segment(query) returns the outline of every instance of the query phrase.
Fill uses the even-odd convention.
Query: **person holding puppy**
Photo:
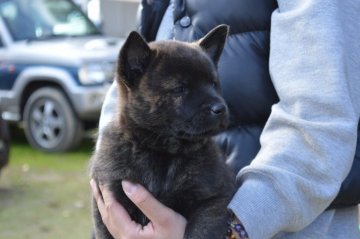
[[[208,1],[200,0],[176,0],[172,1],[142,0],[142,16],[139,31],[149,41],[163,39],[174,39],[184,41],[192,41],[200,38],[210,29],[219,24],[230,25],[230,34],[218,67],[223,92],[232,116],[232,123],[228,130],[218,136],[217,140],[227,156],[227,162],[237,175],[238,190],[228,207],[234,214],[232,225],[236,226],[231,237],[256,239],[279,238],[360,238],[358,227],[358,189],[341,187],[341,183],[350,172],[352,186],[359,178],[351,170],[359,161],[357,143],[360,108],[360,83],[359,79],[360,50],[358,46],[360,38],[360,1],[333,1],[319,0],[297,1],[281,0],[275,1],[259,0],[255,1],[221,0]],[[124,208],[116,202],[109,191],[100,185],[101,193],[92,180],[92,188],[105,224],[115,238],[183,238],[186,222],[185,218],[160,203],[142,186],[124,180],[123,188],[128,197],[147,215],[151,222],[143,228],[131,221]],[[105,101],[100,122],[100,136],[102,127],[113,117],[116,99],[116,84],[112,85]]]

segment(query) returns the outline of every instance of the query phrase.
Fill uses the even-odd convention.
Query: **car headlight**
[[[115,68],[115,63],[105,62],[103,63],[96,63],[86,64],[84,65],[80,68],[78,73],[80,82],[84,85],[99,84],[103,83],[107,81],[111,82],[113,80],[114,76]]]

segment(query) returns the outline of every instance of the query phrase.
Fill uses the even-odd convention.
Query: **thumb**
[[[124,191],[127,196],[149,219],[154,225],[164,225],[168,223],[170,218],[175,214],[173,210],[167,207],[160,202],[147,190],[141,185],[132,183],[126,180],[122,181],[122,186]]]

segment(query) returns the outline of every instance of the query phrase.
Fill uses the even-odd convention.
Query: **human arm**
[[[359,113],[359,85],[351,71],[353,66],[359,63],[358,58],[346,49],[356,45],[346,36],[350,32],[359,32],[355,29],[345,29],[344,25],[350,22],[342,14],[351,12],[355,7],[351,1],[333,2],[322,0],[298,1],[278,0],[279,8],[273,13],[271,31],[270,73],[280,100],[278,104],[274,105],[269,119],[261,137],[261,149],[251,165],[240,171],[237,178],[242,184],[229,206],[243,223],[251,239],[270,238],[282,231],[299,231],[308,225],[327,208],[336,195],[342,181],[350,169],[354,154]],[[354,15],[352,21],[359,22],[359,17]]]
[[[97,149],[100,143],[101,139],[101,135],[105,126],[109,124],[116,116],[116,112],[118,97],[118,89],[117,82],[118,81],[114,80],[107,92],[107,93],[105,97],[104,102],[102,106],[99,122],[98,133],[98,138],[96,146]]]

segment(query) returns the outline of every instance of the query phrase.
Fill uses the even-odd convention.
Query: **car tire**
[[[83,127],[81,122],[76,115],[73,109],[65,95],[59,88],[51,87],[44,87],[39,89],[38,89],[32,93],[25,104],[23,117],[25,134],[28,141],[33,147],[48,152],[61,152],[70,150],[76,147],[82,139],[83,133]]]

